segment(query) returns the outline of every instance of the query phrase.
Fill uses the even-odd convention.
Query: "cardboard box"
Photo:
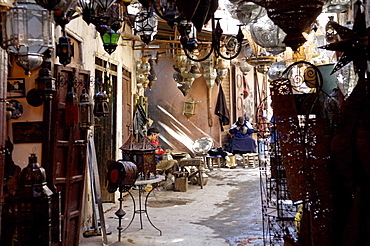
[[[175,178],[174,190],[176,191],[185,192],[188,190],[188,177],[177,177],[179,178]]]

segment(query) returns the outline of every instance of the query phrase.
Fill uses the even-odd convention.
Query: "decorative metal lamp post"
[[[2,22],[4,23],[4,27],[2,31],[3,39],[3,44],[8,51],[16,56],[16,63],[25,70],[26,75],[29,75],[31,71],[42,65],[43,59],[43,53],[48,49],[53,47],[51,37],[52,37],[51,24],[52,19],[48,11],[37,5],[35,1],[31,0],[21,0],[15,2],[14,7],[10,9],[3,15]]]

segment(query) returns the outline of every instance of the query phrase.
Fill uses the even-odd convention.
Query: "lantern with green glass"
[[[105,33],[101,36],[103,43],[104,50],[109,54],[111,54],[116,50],[118,41],[120,37],[120,33],[119,31],[115,31],[112,29],[109,30],[109,31]]]

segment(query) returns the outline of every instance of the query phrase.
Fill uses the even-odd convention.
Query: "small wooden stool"
[[[222,156],[221,155],[211,156],[207,155],[206,158],[206,162],[207,166],[211,171],[215,165],[217,167],[220,168],[221,166],[221,160]]]
[[[242,155],[243,159],[243,163],[244,169],[247,165],[248,167],[252,167],[254,168],[259,166],[259,162],[258,153],[247,153]]]
[[[198,174],[198,182],[201,187],[202,190],[203,188],[203,170],[202,159],[200,158],[191,158],[189,159],[183,159],[179,161],[179,166],[181,169],[181,171],[185,171],[185,167],[188,166],[195,166],[197,169],[198,170],[194,172],[190,174],[189,175],[189,181],[193,175],[194,176]]]

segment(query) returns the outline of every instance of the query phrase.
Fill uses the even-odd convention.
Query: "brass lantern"
[[[52,19],[49,12],[37,5],[35,1],[31,0],[19,0],[15,2],[14,7],[10,9],[3,15],[2,22],[4,26],[2,29],[3,44],[8,51],[16,56],[16,63],[25,70],[25,74],[29,75],[31,71],[40,66],[43,62],[43,54],[47,49],[52,48]]]
[[[93,104],[90,97],[85,88],[83,88],[78,107],[79,107],[79,125],[80,129],[85,130],[89,130],[94,123],[93,106]]]

